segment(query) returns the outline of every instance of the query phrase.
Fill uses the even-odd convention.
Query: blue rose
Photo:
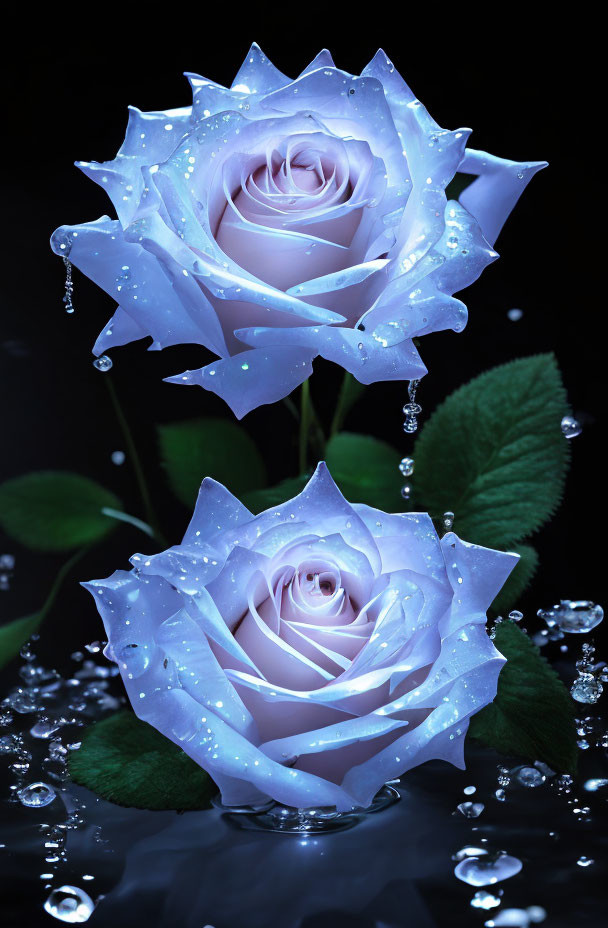
[[[449,328],[460,332],[467,322],[466,306],[452,295],[472,283],[497,255],[492,248],[502,225],[541,162],[518,163],[466,148],[470,130],[445,131],[436,124],[381,50],[358,77],[335,68],[329,52],[323,50],[295,81],[286,77],[253,45],[230,89],[191,73],[192,107],[146,114],[131,108],[126,137],[115,161],[78,165],[107,191],[119,217],[59,228],[51,239],[54,251],[68,258],[115,299],[119,306],[94,345],[95,354],[149,335],[154,350],[181,343],[200,344],[219,357],[212,364],[168,378],[171,382],[200,385],[221,395],[239,418],[255,407],[283,398],[310,375],[316,355],[340,364],[363,383],[420,378],[426,370],[413,343],[414,337]],[[457,201],[446,199],[445,189],[457,171],[478,176]]]
[[[322,463],[302,493],[291,501],[255,516],[213,479],[203,481],[195,512],[182,543],[154,556],[134,555],[130,572],[119,570],[107,579],[84,584],[94,595],[108,638],[107,656],[117,663],[135,712],[182,748],[214,778],[226,804],[257,803],[269,797],[293,807],[335,806],[340,810],[367,806],[386,781],[434,757],[463,767],[464,741],[471,715],[493,700],[503,659],[486,633],[486,611],[517,561],[517,556],[465,543],[451,532],[439,540],[428,514],[389,514],[345,500]]]

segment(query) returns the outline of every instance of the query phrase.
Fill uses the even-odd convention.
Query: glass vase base
[[[301,836],[314,835],[342,831],[352,828],[369,814],[375,814],[395,804],[400,798],[400,794],[393,786],[386,784],[376,795],[368,808],[354,808],[348,811],[340,812],[331,807],[299,809],[282,805],[271,801],[267,805],[253,806],[225,806],[217,799],[213,800],[213,805],[224,813],[230,823],[242,829]]]

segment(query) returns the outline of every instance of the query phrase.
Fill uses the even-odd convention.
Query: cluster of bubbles
[[[47,897],[42,903],[46,912],[58,920],[69,923],[87,922],[97,904],[89,894],[70,879],[67,843],[69,833],[84,826],[86,805],[68,789],[70,754],[81,749],[80,731],[84,726],[121,706],[123,702],[109,691],[111,679],[116,676],[116,667],[98,664],[85,656],[101,654],[102,642],[94,642],[71,655],[73,666],[67,678],[41,665],[35,654],[36,635],[21,648],[20,681],[0,703],[0,755],[5,758],[12,781],[9,786],[9,802],[20,805],[32,814],[44,814],[44,821],[38,819],[44,872],[40,874]],[[105,844],[97,828],[95,842]],[[86,873],[80,879],[92,881],[94,876]]]

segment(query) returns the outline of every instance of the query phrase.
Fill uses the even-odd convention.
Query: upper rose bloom
[[[204,479],[195,512],[182,544],[154,556],[134,555],[132,572],[117,571],[108,579],[84,584],[95,596],[109,642],[106,654],[117,663],[135,712],[176,743],[214,778],[226,804],[258,803],[269,797],[293,807],[335,806],[340,810],[368,806],[382,784],[427,760],[438,757],[463,767],[463,747],[470,716],[493,700],[503,659],[486,634],[486,611],[519,557],[468,544],[450,532],[440,541],[427,514],[392,515],[345,500],[322,463],[302,493],[290,501],[255,517],[219,483]]]
[[[358,77],[337,69],[325,50],[293,81],[277,70],[254,43],[230,89],[190,73],[193,106],[147,114],[131,108],[125,141],[115,160],[103,164],[80,162],[83,171],[107,190],[119,217],[59,228],[51,244],[118,301],[118,309],[93,346],[95,353],[150,335],[153,350],[184,342],[203,345],[219,356],[219,361],[168,379],[175,383],[198,384],[221,395],[239,418],[257,406],[283,398],[310,375],[317,354],[341,365],[363,383],[419,378],[426,370],[411,339],[447,327],[460,332],[466,324],[467,308],[451,295],[469,285],[496,256],[493,245],[503,224],[530,179],[545,162],[516,163],[465,147],[471,130],[446,131],[438,127],[381,50]],[[457,171],[479,176],[456,201],[446,201],[445,188]]]

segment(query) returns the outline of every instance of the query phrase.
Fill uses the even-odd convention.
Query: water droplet
[[[530,924],[530,919],[527,911],[523,909],[510,908],[503,910],[494,917],[484,923],[487,928],[527,928]]]
[[[593,859],[585,856],[581,856],[577,861],[578,866],[583,867],[581,868],[586,868],[590,866],[594,863]]]
[[[483,803],[474,803],[470,801],[461,803],[457,807],[458,811],[467,818],[477,818],[483,811],[485,807]]]
[[[563,434],[567,439],[571,439],[580,435],[582,431],[582,427],[578,421],[572,416],[564,416],[561,421],[561,429]]]
[[[36,738],[44,739],[48,738],[60,728],[59,724],[51,721],[45,717],[41,717],[30,730],[31,735]]]
[[[401,494],[402,498],[407,500],[410,499],[412,490],[411,491],[411,486],[407,485],[404,485],[401,489]]]
[[[511,308],[507,313],[508,319],[511,321],[518,321],[522,318],[523,314],[522,310],[518,308]]]
[[[522,766],[512,771],[512,774],[519,784],[528,788],[535,788],[544,784],[546,778],[540,770],[530,766]]]
[[[98,370],[102,372],[107,372],[112,368],[113,364],[112,360],[106,355],[102,355],[93,361],[93,366]]]
[[[24,787],[17,793],[22,804],[28,807],[37,808],[44,807],[50,804],[56,797],[55,789],[51,786],[43,782],[36,782]]]
[[[583,672],[579,672],[579,675],[573,684],[570,690],[572,698],[581,703],[589,704],[593,704],[597,702],[603,690],[602,684],[591,673]]]
[[[76,887],[68,885],[64,885],[52,891],[44,904],[44,908],[47,913],[59,920],[68,923],[83,923],[89,919],[94,909],[94,904],[90,896],[82,890]]]
[[[414,472],[414,459],[410,457],[404,457],[401,461],[399,465],[399,470],[403,477],[410,477]]]
[[[65,293],[63,298],[63,302],[67,313],[71,315],[74,311],[74,308],[72,300],[74,287],[72,277],[72,264],[66,254],[62,256],[66,272],[65,283]]]
[[[460,862],[455,868],[454,872],[457,878],[473,886],[482,886],[491,885],[511,877],[520,872],[522,868],[522,862],[517,858],[506,854],[502,854],[496,857],[490,855],[480,858],[470,857]]]
[[[463,791],[465,795],[471,795],[475,793],[476,791],[476,787],[474,786],[466,786]]]
[[[489,852],[483,848],[467,845],[462,848],[453,855],[452,854],[452,859],[456,861],[460,861],[470,857],[480,857],[485,855]]]
[[[516,622],[520,622],[523,618],[523,613],[518,610],[513,610],[508,614],[508,618],[512,621]]]
[[[487,910],[494,908],[500,905],[500,898],[481,889],[480,891],[476,892],[471,901],[471,906]]]
[[[592,778],[587,780],[584,784],[584,790],[592,792],[601,791],[605,791],[608,786],[608,778]]]
[[[559,604],[548,610],[539,610],[539,614],[550,628],[557,625],[562,632],[580,634],[584,634],[592,630],[602,622],[605,613],[601,606],[590,601],[583,600],[579,601],[567,600],[561,600]]]
[[[452,530],[454,523],[454,513],[450,511],[443,512],[442,520],[443,528],[447,531]]]
[[[117,450],[111,453],[111,460],[113,464],[119,466],[123,464],[125,460],[125,454],[122,450]]]

